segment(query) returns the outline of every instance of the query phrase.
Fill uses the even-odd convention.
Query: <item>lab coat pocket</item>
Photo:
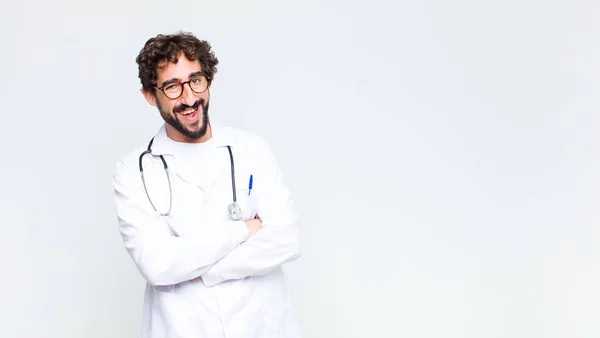
[[[286,329],[289,324],[293,320],[292,315],[292,310],[288,303],[284,302],[279,303],[274,303],[266,304],[263,309],[262,317],[266,331],[272,335],[267,337],[279,337],[279,335],[286,331]]]
[[[254,189],[251,189],[250,178],[252,176],[246,168],[242,168],[238,175],[236,171],[236,191],[238,203],[242,210],[243,220],[249,220],[254,218],[257,214],[256,210],[257,208],[257,204]]]
[[[257,215],[256,210],[256,203],[255,198],[250,190],[250,195],[248,188],[237,189],[237,197],[238,203],[242,210],[242,220],[248,220],[253,219]]]
[[[262,300],[262,318],[265,329],[270,335],[266,337],[276,337],[285,332],[288,326],[293,320],[293,310],[291,300],[289,295],[284,288],[283,281],[277,278],[281,278],[278,273],[271,273],[260,277],[262,282],[258,292],[261,296]]]
[[[170,285],[168,286],[155,286],[152,316],[157,325],[163,329],[164,337],[187,337],[191,329],[191,323],[190,319],[194,309],[190,305],[188,299],[184,298],[182,294],[177,289],[177,285]]]

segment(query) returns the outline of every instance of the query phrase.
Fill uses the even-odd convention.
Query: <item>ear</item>
[[[157,105],[156,101],[157,99],[155,93],[153,92],[146,91],[145,89],[141,89],[142,93],[147,101],[150,105],[155,106]]]

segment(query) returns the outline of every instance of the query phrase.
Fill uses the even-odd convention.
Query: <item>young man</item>
[[[114,175],[114,195],[117,209],[119,229],[125,246],[138,269],[147,282],[143,314],[143,338],[179,337],[184,338],[263,338],[275,337],[296,338],[300,336],[285,283],[282,265],[296,259],[300,254],[298,219],[289,191],[283,181],[279,168],[267,143],[255,134],[213,124],[209,118],[210,87],[218,62],[209,44],[188,33],[160,35],[147,41],[137,58],[143,95],[150,104],[156,107],[165,122],[156,135],[117,163]]]

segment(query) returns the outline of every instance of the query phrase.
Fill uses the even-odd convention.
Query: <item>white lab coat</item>
[[[117,164],[114,174],[115,197],[119,229],[126,248],[138,269],[147,282],[144,300],[142,338],[276,338],[299,338],[300,334],[285,283],[282,265],[295,259],[300,255],[298,220],[288,188],[284,184],[279,168],[267,143],[254,134],[212,124],[213,137],[209,148],[204,150],[205,164],[201,170],[193,170],[189,162],[174,150],[163,125],[155,137],[152,149],[154,156],[146,155],[142,161],[149,194],[159,212],[166,212],[169,204],[169,191],[167,178],[159,154],[163,155],[169,167],[172,187],[172,210],[170,216],[162,217],[153,209],[145,194],[139,170],[138,157],[147,147],[147,143],[121,159]],[[231,221],[226,208],[232,201],[230,161],[226,145],[230,145],[234,156],[237,199],[244,213],[243,221]],[[244,220],[253,218],[257,213],[264,224],[255,236],[249,237]],[[249,197],[248,185],[250,175],[253,175],[253,186]]]

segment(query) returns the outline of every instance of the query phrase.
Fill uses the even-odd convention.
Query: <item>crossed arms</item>
[[[260,189],[254,189],[258,203],[257,209],[261,219],[246,221],[231,221],[199,226],[185,226],[198,230],[181,237],[175,236],[169,231],[165,221],[158,216],[147,201],[138,172],[122,160],[118,162],[113,177],[114,191],[119,227],[125,246],[142,276],[152,285],[170,285],[201,277],[206,286],[212,286],[226,280],[237,279],[265,274],[299,257],[301,253],[300,247],[298,218],[293,208],[290,192],[283,183],[280,170],[269,147],[263,143],[259,155],[262,168]]]

